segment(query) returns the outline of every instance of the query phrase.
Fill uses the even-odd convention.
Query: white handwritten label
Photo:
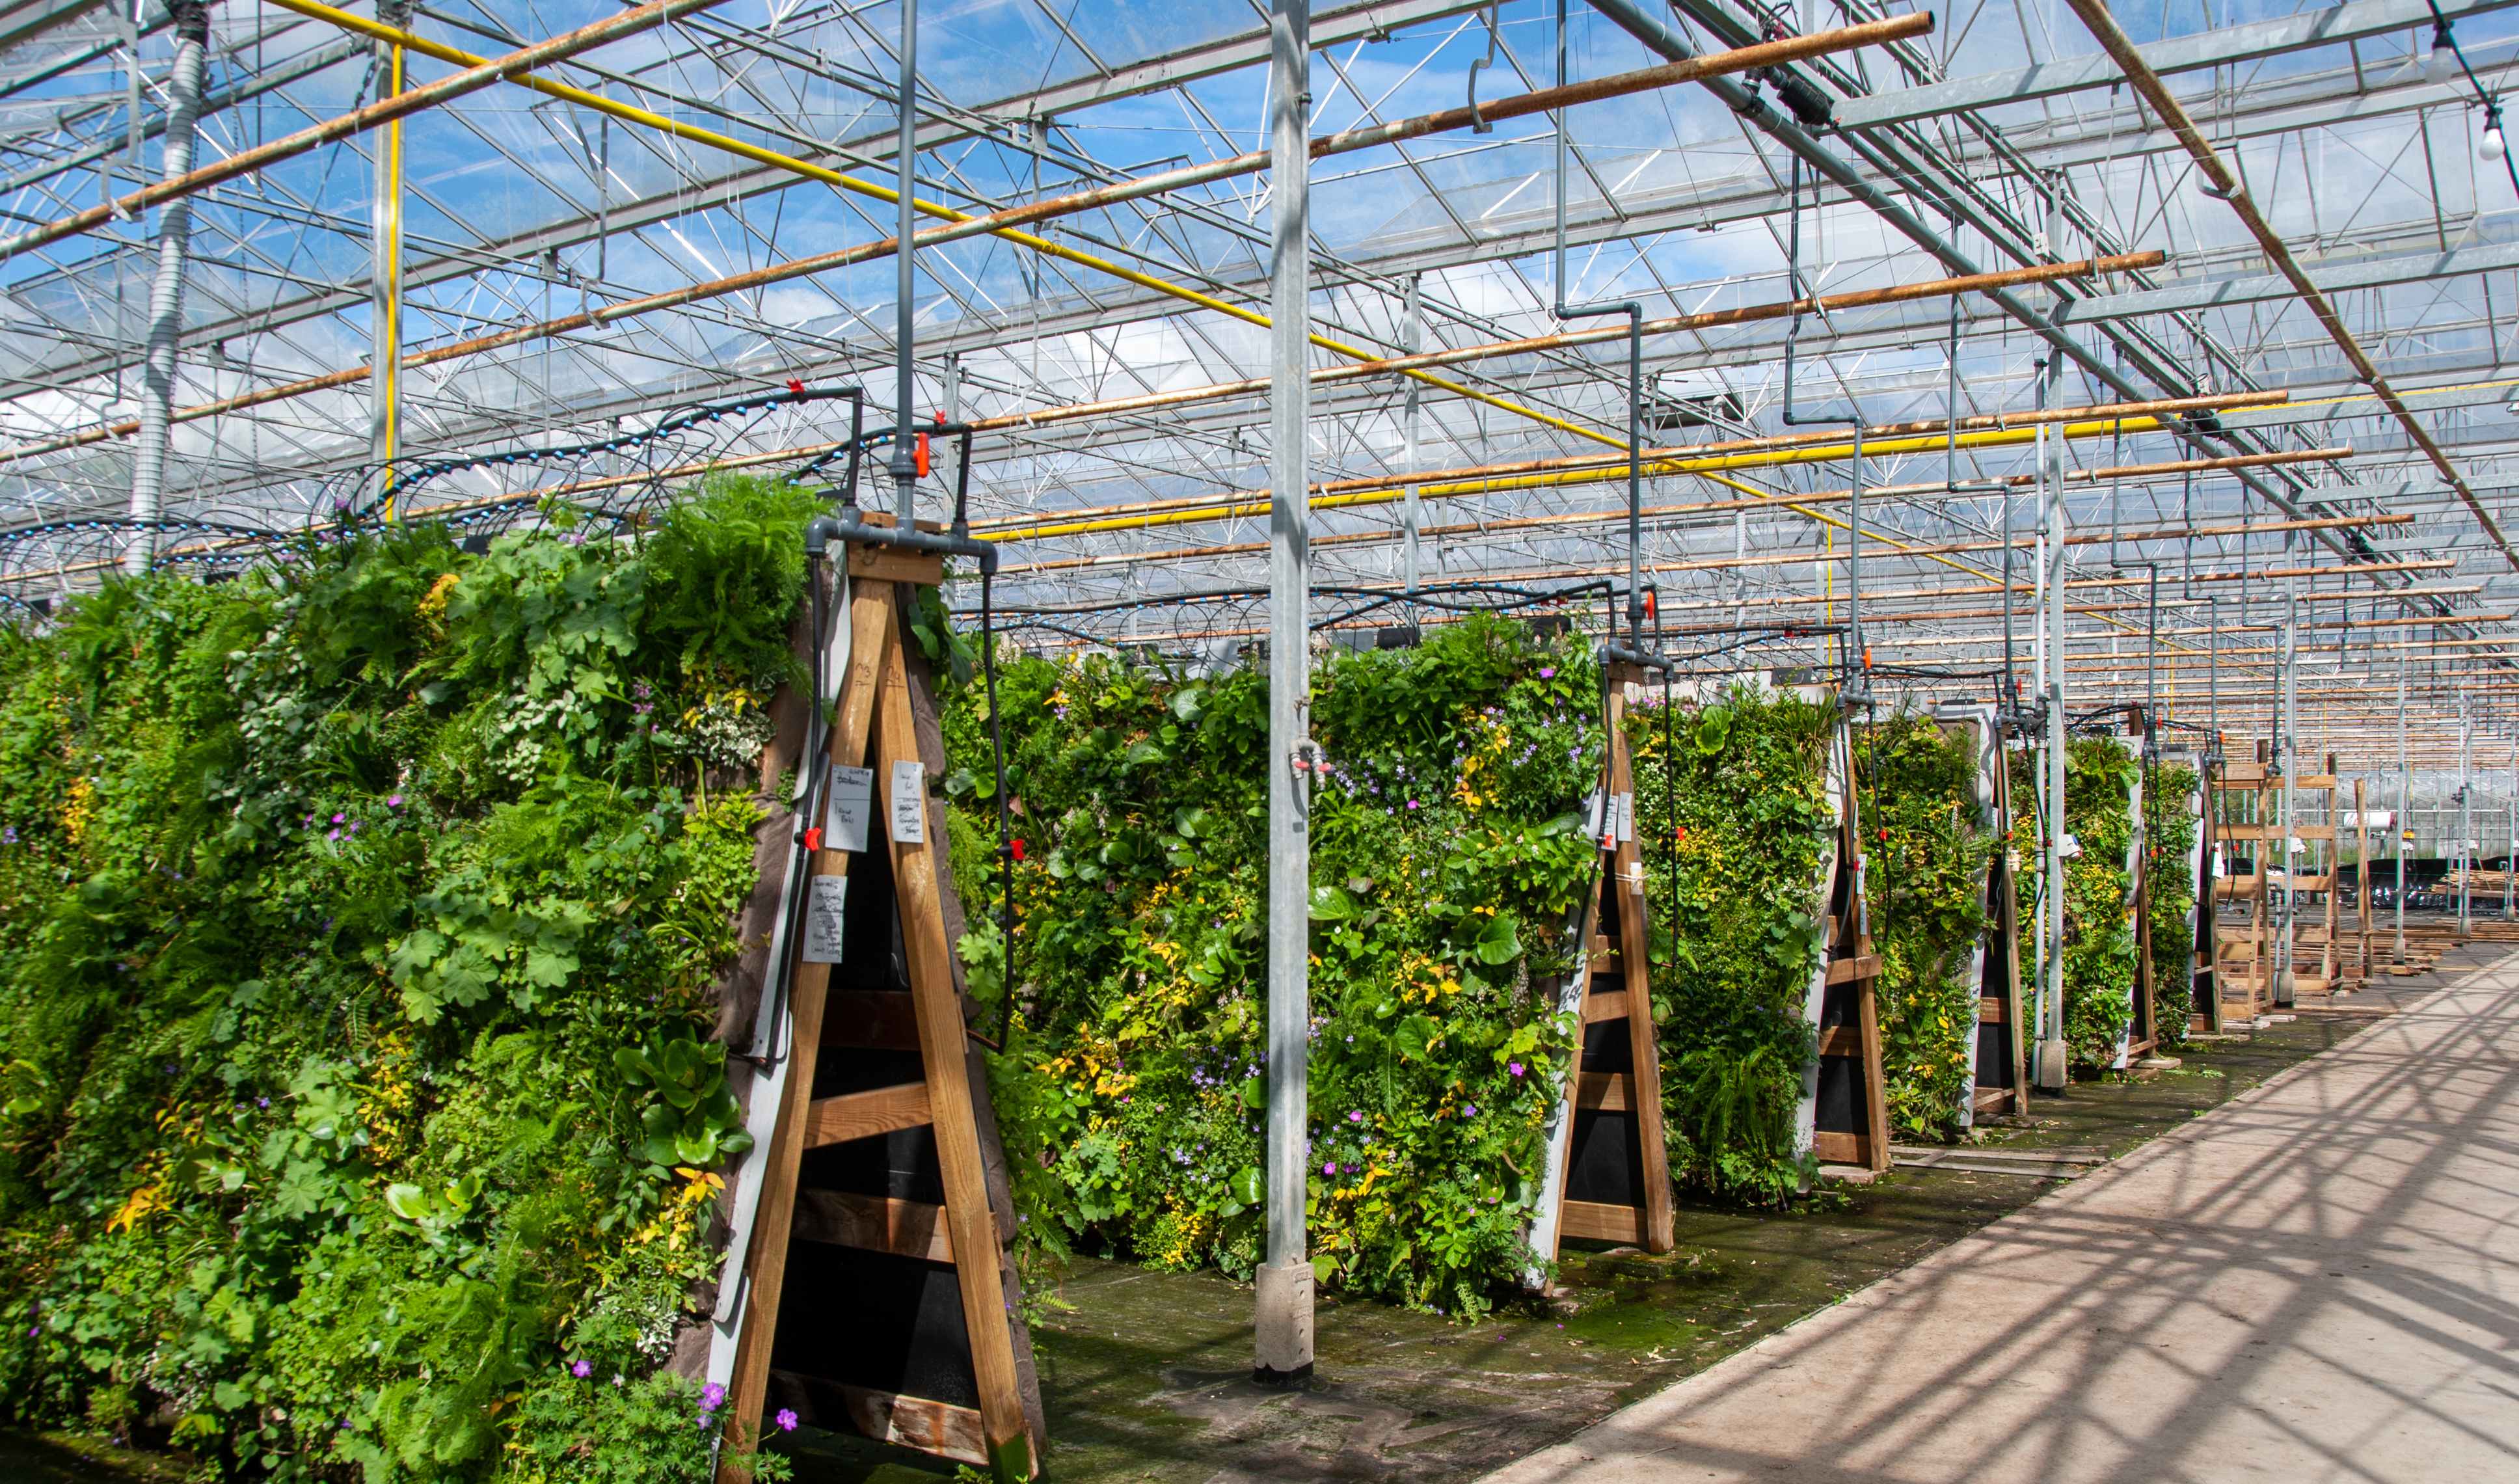
[[[809,895],[802,947],[802,958],[805,963],[834,965],[842,962],[847,886],[846,876],[818,876],[809,878]]]
[[[873,772],[872,768],[833,764],[824,816],[824,849],[862,852],[868,846],[871,809]]]
[[[1634,837],[1634,795],[1630,792],[1622,792],[1615,796],[1616,809],[1615,838],[1622,843],[1632,841]]]
[[[898,844],[922,844],[926,842],[924,769],[923,764],[915,761],[900,761],[893,764],[890,798],[891,839]]]

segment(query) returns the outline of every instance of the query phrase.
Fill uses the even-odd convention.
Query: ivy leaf
[[[1263,1200],[1265,1193],[1265,1173],[1258,1166],[1245,1166],[1232,1177],[1230,1193],[1246,1206],[1257,1206]]]

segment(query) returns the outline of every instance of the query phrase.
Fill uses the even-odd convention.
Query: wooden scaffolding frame
[[[2220,830],[2217,802],[2226,764],[2221,761],[2220,738],[2209,738],[2206,751],[2197,757],[2199,817],[2196,842],[2191,853],[2190,869],[2194,883],[2190,962],[2191,984],[2188,1032],[2192,1034],[2221,1034],[2225,1012],[2219,982],[2218,899]]]
[[[1978,990],[1970,1082],[1958,1111],[1962,1127],[1972,1125],[1976,1117],[2025,1113],[2028,1083],[2020,972],[2016,880],[2017,861],[2010,841],[2011,800],[2000,720],[1995,705],[1982,703],[1936,708],[1935,720],[1945,733],[1968,745],[1975,760],[1974,801],[1980,825],[1996,843],[1987,859],[1982,899],[1989,920],[1971,955],[1970,979]]]
[[[1624,724],[1628,707],[1641,693],[1642,673],[1630,665],[1607,668],[1607,748],[1596,835],[1601,847],[1593,893],[1577,918],[1581,954],[1561,1005],[1577,1016],[1578,1045],[1569,1066],[1562,1108],[1550,1130],[1547,1172],[1531,1225],[1531,1245],[1541,1259],[1554,1259],[1567,1237],[1629,1244],[1659,1254],[1673,1246],[1673,1198],[1662,1116],[1660,1069],[1649,977],[1650,893],[1636,834],[1632,755]],[[1588,1199],[1598,1179],[1632,1182],[1632,1200]]]
[[[942,582],[938,557],[852,545],[846,551],[848,656],[823,765],[873,768],[867,853],[882,852],[890,892],[863,891],[857,906],[820,882],[848,881],[853,853],[814,829],[805,836],[813,856],[804,898],[779,909],[805,928],[782,938],[792,978],[788,1063],[779,1081],[774,1134],[753,1157],[763,1161],[735,1302],[722,1302],[719,1333],[731,1350],[730,1410],[740,1435],[755,1438],[773,1402],[820,1425],[986,1468],[1002,1481],[1039,1474],[1045,1429],[1011,1248],[1015,1224],[1001,1147],[954,950],[963,917],[945,844],[945,819],[926,789],[946,765],[928,668],[904,642],[915,588]],[[924,1296],[951,1289],[954,1302],[919,1308],[907,1333],[884,1337],[897,1349],[925,1345],[917,1372],[967,1380],[967,1399],[940,1399],[792,1369],[790,1351],[872,1344],[867,1312],[853,1301],[824,1313],[791,1276],[827,1274],[851,1254],[893,1260]],[[857,1145],[899,1177],[924,1178],[929,1143],[941,1202],[829,1188],[806,1172],[807,1153]],[[892,953],[852,954],[837,971],[807,943],[833,943],[870,901],[883,919],[865,931],[894,938]],[[915,1061],[919,1074],[860,1087],[826,1074],[885,1063]],[[730,1462],[720,1469],[720,1484],[737,1484],[745,1473]],[[793,1345],[780,1344],[781,1319],[796,1331]]]
[[[2139,712],[2123,740],[2135,754],[2137,764],[2128,795],[2131,828],[2124,865],[2129,887],[2129,905],[2136,958],[2136,974],[2132,988],[2129,1020],[2111,1069],[2124,1069],[2155,1049],[2159,1043],[2157,980],[2150,950],[2151,910],[2147,830],[2148,773],[2154,760],[2148,720]]]
[[[1871,938],[1850,726],[1841,715],[1831,745],[1828,787],[1837,819],[1821,870],[1822,949],[1806,997],[1806,1016],[1818,1034],[1797,1115],[1800,1144],[1824,1164],[1886,1171],[1892,1158],[1885,1097],[1885,1077],[1878,1016],[1877,989],[1880,964]]]
[[[2337,886],[2340,823],[2334,801],[2339,788],[2336,755],[2325,756],[2323,772],[2292,778],[2294,819],[2276,821],[2284,782],[2281,772],[2269,764],[2267,743],[2257,743],[2255,762],[2228,764],[2216,802],[2238,797],[2252,801],[2248,821],[2220,820],[2216,831],[2221,842],[2253,844],[2251,872],[2245,878],[2225,878],[2217,884],[2217,900],[2241,903],[2247,913],[2243,927],[2216,926],[2215,978],[2227,1020],[2231,1004],[2245,1006],[2244,1018],[2254,1018],[2275,1006],[2273,971],[2279,914],[2272,895],[2271,856],[2283,856],[2283,888],[2294,896],[2290,945],[2294,995],[2327,997],[2338,985],[2341,934]],[[2314,927],[2302,921],[2297,897],[2307,892],[2321,897],[2320,919]],[[2305,855],[2314,855],[2319,869],[2304,871],[2290,857],[2287,844],[2299,840]],[[2323,814],[2323,823],[2300,823],[2297,816],[2315,803]],[[2304,947],[2316,947],[2317,973],[2302,973]]]

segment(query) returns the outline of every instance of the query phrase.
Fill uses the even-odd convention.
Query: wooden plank
[[[1975,1113],[1982,1114],[2003,1113],[2009,1111],[2016,1095],[2012,1088],[1982,1087],[1975,1090],[1973,1104]]]
[[[1828,967],[1827,982],[1832,985],[1846,983],[1859,980],[1877,979],[1880,972],[1881,959],[1876,954],[1862,954],[1834,960]]]
[[[841,1431],[840,1423],[872,1440],[985,1467],[989,1459],[982,1414],[964,1407],[781,1372],[774,1375],[779,1394],[800,1403],[816,1425]]]
[[[1030,1433],[1013,1345],[999,1237],[989,1195],[971,1087],[970,1053],[950,944],[946,938],[940,878],[945,818],[922,797],[925,841],[889,841],[901,930],[919,1027],[949,1227],[958,1262],[959,1288],[987,1449],[1026,1478],[1039,1471],[1039,1450]],[[917,763],[923,768],[904,646],[897,637],[882,653],[874,813],[888,824],[896,812],[888,791],[897,764]]]
[[[1992,1024],[1999,1025],[2006,1024],[2005,1007],[2002,1001],[1994,997],[1982,996],[1978,999],[1977,1020],[1979,1024]]]
[[[924,1202],[826,1190],[800,1191],[791,1234],[798,1239],[943,1263],[953,1262],[950,1234],[940,1206]]]
[[[921,1083],[907,1083],[818,1100],[809,1106],[804,1148],[819,1148],[928,1124],[933,1121],[928,1085]]]
[[[1644,1235],[1641,1224],[1642,1213],[1636,1207],[1571,1200],[1563,1202],[1559,1231],[1562,1237],[1641,1244]]]
[[[1860,1057],[1863,1052],[1863,1042],[1859,1026],[1841,1023],[1824,1028],[1818,1038],[1818,1055],[1822,1057]]]
[[[803,1154],[831,966],[797,962],[791,980],[791,1060],[776,1124],[765,1159],[762,1189],[746,1258],[746,1286],[729,1398],[731,1415],[739,1431],[756,1430],[766,1411],[770,1356],[783,1286],[799,1165]],[[827,755],[827,762],[855,766],[866,757],[878,681],[876,658],[890,637],[895,596],[889,584],[865,581],[853,587],[849,611],[852,644]],[[816,876],[845,876],[848,853],[824,850],[811,867]],[[718,1470],[719,1484],[737,1484],[750,1478],[746,1471],[727,1463]],[[823,635],[810,635],[809,643],[821,644]],[[801,940],[790,949],[801,958]]]
[[[1587,1071],[1579,1073],[1576,1105],[1579,1110],[1603,1113],[1619,1113],[1631,1111],[1629,1093],[1629,1072],[1620,1071]]]
[[[821,1045],[829,1047],[916,1051],[919,1047],[914,1010],[909,994],[896,991],[851,991],[830,996],[825,1011]]]
[[[1862,1135],[1851,1132],[1817,1131],[1814,1136],[1814,1153],[1821,1162],[1840,1164],[1865,1164]]]
[[[1629,1012],[1630,1086],[1644,1202],[1638,1241],[1649,1252],[1663,1253],[1673,1249],[1674,1197],[1668,1176],[1657,1029],[1652,1015],[1647,908],[1640,845],[1632,838],[1619,843],[1613,854],[1615,876],[1604,889],[1620,891],[1619,969]],[[1623,727],[1625,681],[1641,677],[1629,666],[1613,669],[1609,715],[1611,787],[1613,794],[1633,795],[1632,758]]]
[[[1586,1025],[1616,1021],[1627,1018],[1630,1014],[1628,992],[1623,990],[1588,993],[1583,1007],[1582,1020]]]
[[[944,578],[941,555],[852,544],[848,549],[848,570],[852,579],[939,586]]]

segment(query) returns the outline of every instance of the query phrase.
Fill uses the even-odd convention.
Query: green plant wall
[[[1308,1215],[1318,1276],[1344,1289],[1457,1314],[1485,1308],[1493,1284],[1521,1270],[1544,1141],[1575,1028],[1558,1010],[1556,982],[1573,963],[1566,930],[1598,866],[1576,812],[1602,767],[1598,674],[1579,640],[1536,641],[1522,623],[1477,617],[1435,630],[1417,649],[1327,655],[1315,669],[1312,728],[1328,759],[1312,801]],[[1247,668],[1204,678],[1100,658],[1010,662],[997,677],[1019,861],[1010,1039],[992,1061],[993,1088],[1025,1228],[1044,1250],[1086,1242],[1160,1266],[1249,1273],[1260,1257],[1265,1058],[1266,675]],[[947,721],[956,867],[974,921],[962,950],[993,1022],[1004,1016],[1005,949],[987,905],[998,899],[994,781],[980,686],[959,691]]]
[[[2079,854],[2065,861],[2063,968],[2066,1042],[2073,1065],[2105,1069],[2112,1061],[2131,1022],[2137,964],[2131,879],[2125,865],[2133,832],[2132,786],[2139,761],[2121,742],[2109,737],[2075,737],[2067,743],[2065,831],[2079,843]],[[2010,753],[2014,813],[2027,830],[2022,852],[2021,914],[2028,924],[2046,863],[2039,846],[2046,803],[2040,748]],[[2024,933],[2024,985],[2042,983],[2044,948],[2034,930]]]
[[[1964,735],[1951,735],[1927,716],[1902,712],[1859,730],[1856,752],[1873,938],[1882,965],[1877,990],[1887,1103],[1893,1137],[1949,1139],[1962,1132],[1961,1112],[1972,1090],[1980,991],[1969,971],[1989,920],[1985,907],[1986,872],[1997,842],[1982,823],[1976,800],[1977,753]]]
[[[2149,944],[2156,999],[2156,1022],[2162,1043],[2175,1044],[2186,1039],[2193,1008],[2195,872],[2189,858],[2201,825],[2189,803],[2197,784],[2197,771],[2181,764],[2154,768],[2144,795],[2147,886],[2149,895]]]
[[[1781,693],[1731,692],[1712,704],[1662,704],[1652,687],[1628,714],[1638,825],[1653,914],[1653,995],[1662,1067],[1665,1129],[1672,1174],[1681,1184],[1727,1200],[1773,1204],[1801,1190],[1816,1162],[1795,1151],[1793,1115],[1817,1042],[1806,1017],[1807,992],[1822,945],[1818,873],[1834,824],[1827,794],[1827,755],[1837,716],[1833,706]]]
[[[755,766],[803,578],[804,494],[765,482],[727,481],[671,511],[641,542],[584,538],[564,509],[472,556],[427,525],[315,546],[216,587],[167,575],[108,583],[45,630],[0,632],[0,1395],[11,1419],[170,1441],[199,1455],[207,1477],[289,1480],[699,1481],[722,1404],[667,1368],[696,1280],[714,1276],[708,1237],[726,1160],[745,1143],[713,1032],[713,983],[736,950],[731,915],[754,882]]]

